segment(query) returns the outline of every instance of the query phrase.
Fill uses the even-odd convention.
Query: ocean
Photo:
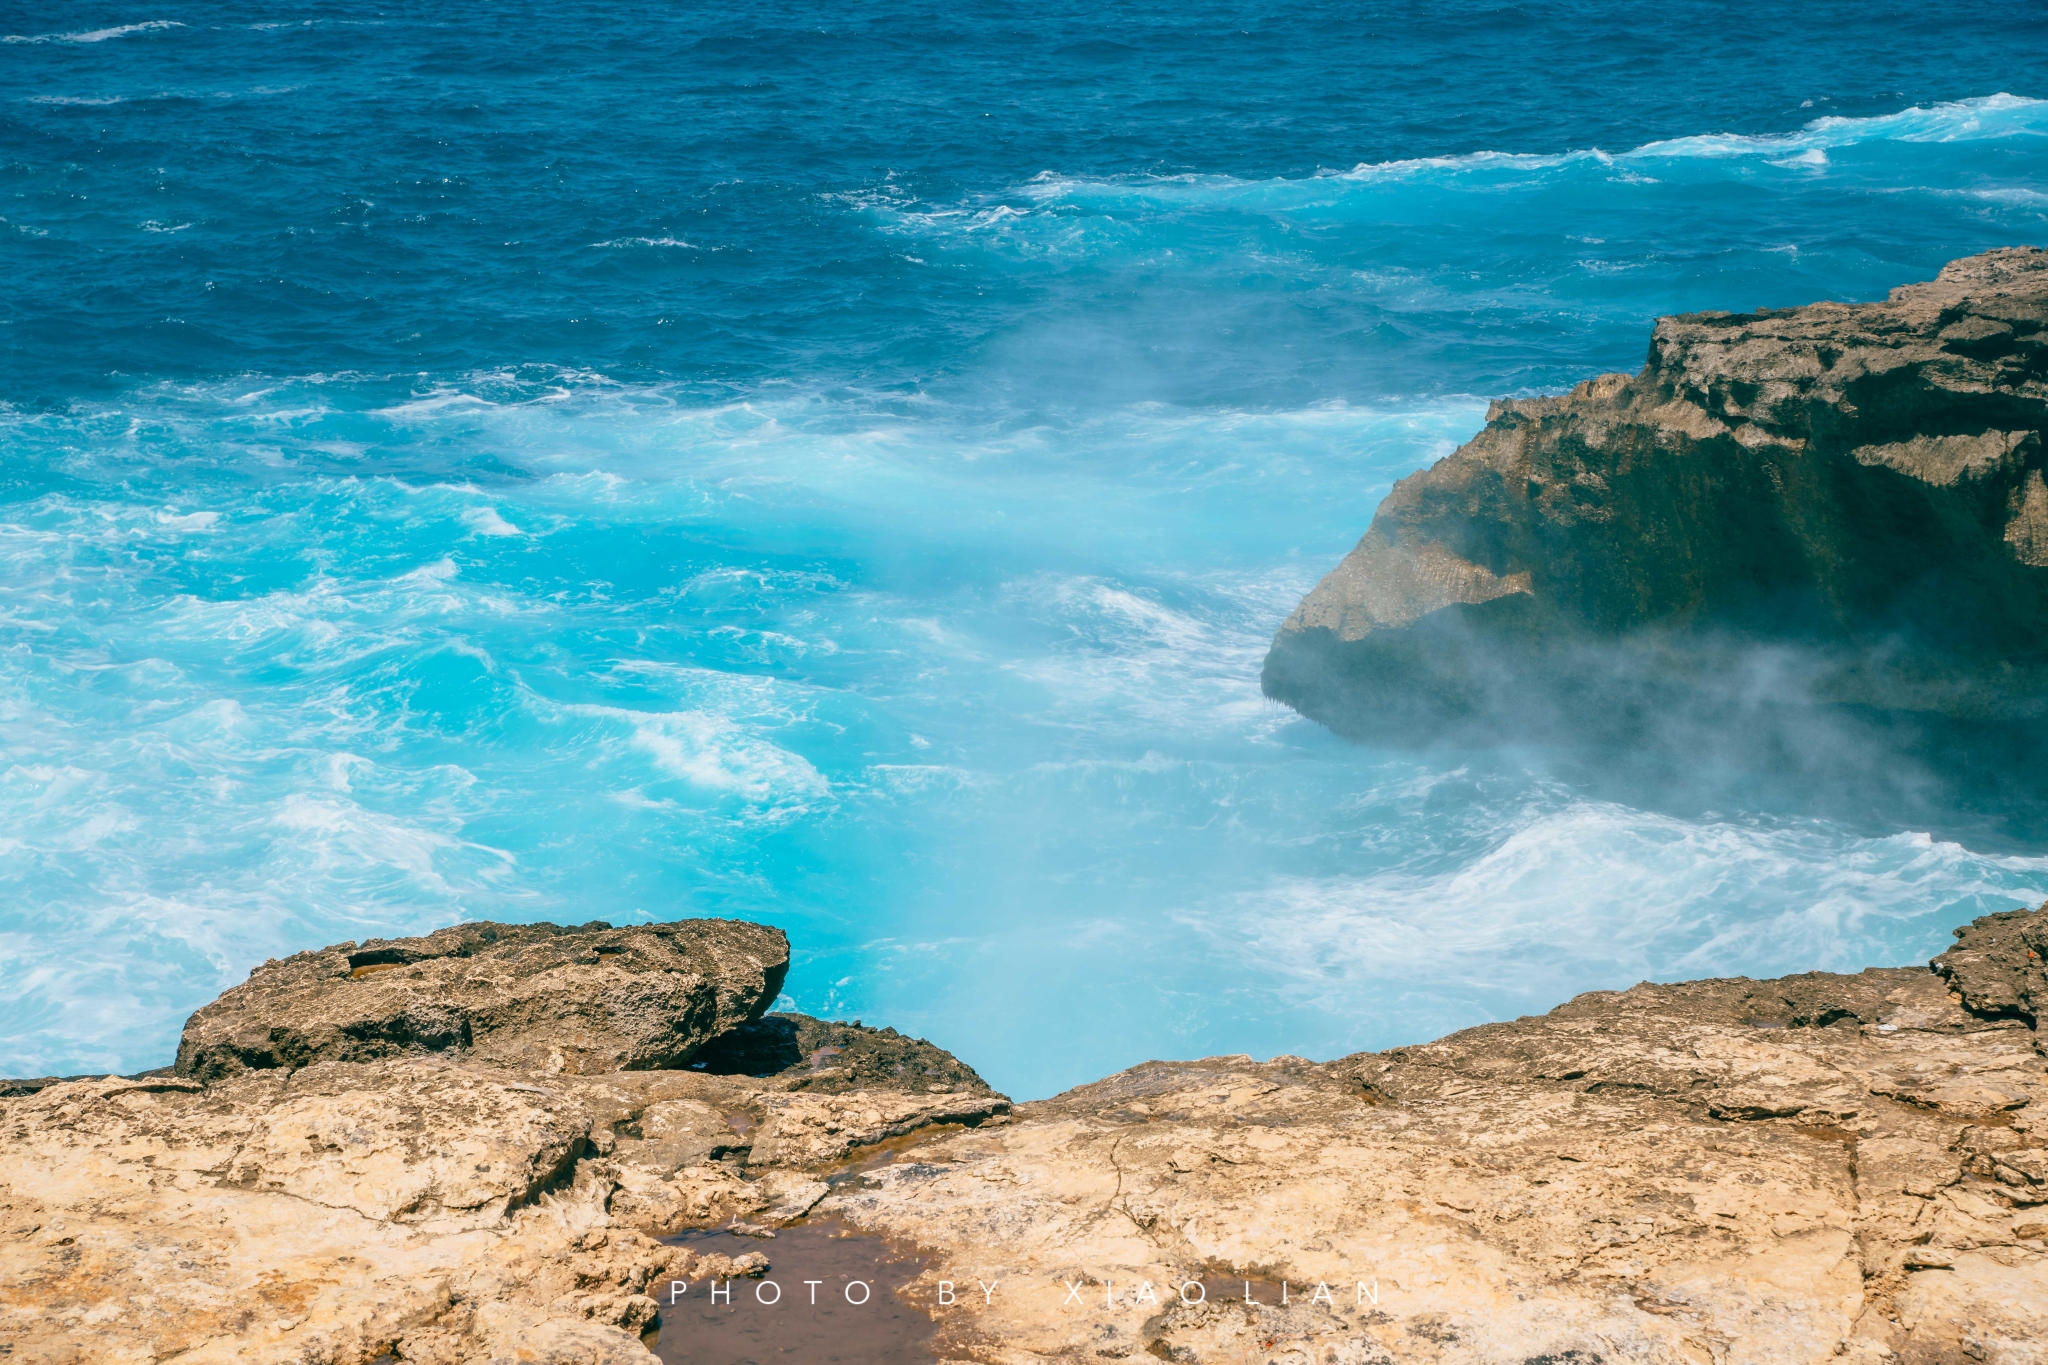
[[[167,1063],[185,1015],[273,955],[477,918],[582,922],[739,915],[785,927],[796,949],[783,1006],[928,1036],[1017,1097],[1039,1097],[1153,1056],[1335,1054],[1414,1041],[1638,981],[1924,961],[1969,917],[2048,897],[2048,843],[1759,795],[1614,786],[1544,753],[1365,749],[1261,698],[1257,670],[1279,621],[1359,537],[1388,487],[1473,434],[1489,402],[1640,365],[1657,314],[1873,298],[1989,246],[2048,242],[2048,15],[2027,6],[1815,3],[1770,14],[1726,3],[912,5],[51,3],[0,6],[0,1074],[126,1071]]]

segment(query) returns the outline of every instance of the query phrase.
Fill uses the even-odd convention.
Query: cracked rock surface
[[[2041,716],[2048,693],[2048,451],[2048,252],[2015,247],[1951,262],[1933,281],[1895,288],[1886,302],[1692,314],[1658,320],[1642,372],[1589,379],[1567,395],[1494,403],[1483,431],[1449,457],[1395,485],[1357,546],[1300,604],[1278,632],[1264,669],[1265,693],[1347,735],[1402,742],[1482,726],[1526,737],[1558,729],[1626,728],[1678,704],[1752,706],[1759,691],[1780,699],[1974,720]]]
[[[251,1362],[644,1365],[667,1279],[773,1274],[774,1240],[739,1258],[707,1256],[656,1239],[684,1228],[832,1217],[921,1254],[907,1297],[934,1315],[941,1359],[997,1365],[1138,1360],[1319,1365],[1865,1362],[2036,1365],[2048,1360],[2048,1067],[2032,1012],[2046,910],[1980,918],[1928,968],[1652,985],[1581,996],[1551,1013],[1331,1062],[1233,1057],[1146,1064],[1047,1101],[1012,1107],[958,1063],[917,1040],[793,1017],[718,1054],[759,1070],[545,1071],[451,1050],[243,1071],[209,1080],[165,1074],[56,1082],[0,1103],[0,1345],[34,1362]]]
[[[59,1363],[277,1361],[356,1365],[392,1352],[403,1362],[609,1365],[652,1361],[642,1338],[657,1322],[656,1292],[669,1280],[760,1274],[768,1257],[706,1258],[655,1238],[740,1217],[799,1218],[829,1187],[798,1172],[909,1131],[984,1121],[1010,1107],[984,1087],[803,1094],[791,1082],[670,1070],[583,1075],[516,1070],[445,1053],[247,1072],[207,1084],[179,1077],[55,1082],[0,1106],[0,1343],[8,1360]]]
[[[1468,1030],[1435,1043],[1316,1065],[1294,1058],[1151,1063],[1017,1112],[1011,1123],[943,1136],[835,1188],[816,1209],[917,1244],[935,1255],[926,1282],[1004,1283],[989,1305],[936,1309],[949,1358],[1014,1364],[1128,1359],[1354,1365],[1421,1362],[1875,1362],[2034,1365],[2048,1359],[2048,1063],[2029,1022],[1951,985],[1954,961],[1993,926],[2001,944],[2048,927],[2048,911],[1980,919],[1937,967],[1692,983],[1582,996],[1546,1016]]]

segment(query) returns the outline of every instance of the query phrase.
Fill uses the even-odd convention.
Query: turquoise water
[[[1488,400],[1638,365],[1658,312],[1875,297],[1959,254],[2048,234],[2048,36],[2012,21],[1821,6],[1763,42],[1718,6],[1680,6],[1651,23],[1603,6],[874,11],[435,6],[432,10],[18,7],[0,25],[0,355],[0,1073],[133,1069],[166,1061],[185,1014],[272,954],[473,918],[573,920],[744,914],[788,928],[798,950],[786,1005],[929,1035],[1018,1096],[1041,1095],[1153,1055],[1346,1051],[1416,1039],[1639,979],[1914,961],[1971,915],[2048,895],[2048,858],[2031,845],[1788,805],[1589,785],[1539,753],[1388,753],[1349,745],[1258,696],[1257,667],[1277,622],[1359,536],[1387,487],[1476,431]],[[1474,54],[1516,51],[1511,82]]]

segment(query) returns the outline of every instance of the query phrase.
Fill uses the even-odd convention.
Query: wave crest
[[[101,42],[137,33],[166,30],[187,27],[182,22],[167,20],[154,20],[88,31],[35,35],[7,35],[0,38],[0,44],[38,44],[55,43],[88,44]]]

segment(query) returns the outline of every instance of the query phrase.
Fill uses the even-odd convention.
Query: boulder
[[[465,923],[418,938],[347,943],[262,964],[243,982],[194,1014],[185,1026],[176,1061],[176,1074],[210,1081],[248,1070],[304,1067],[319,1061],[363,1062],[408,1054],[459,1051],[480,1062],[545,1072],[585,1073],[681,1067],[713,1037],[759,1016],[777,996],[788,967],[788,939],[777,929],[739,921],[707,919],[639,926]]]
[[[1817,706],[1988,722],[2048,717],[2048,499],[2042,434],[2048,410],[2048,251],[2017,247],[1954,261],[1931,282],[1899,287],[1882,303],[1690,314],[1657,321],[1643,371],[1592,378],[1564,396],[1498,401],[1471,442],[1392,489],[1358,546],[1304,599],[1280,629],[1262,671],[1265,693],[1353,738],[1401,742],[1462,735],[1521,738],[1647,727],[1678,707]]]

